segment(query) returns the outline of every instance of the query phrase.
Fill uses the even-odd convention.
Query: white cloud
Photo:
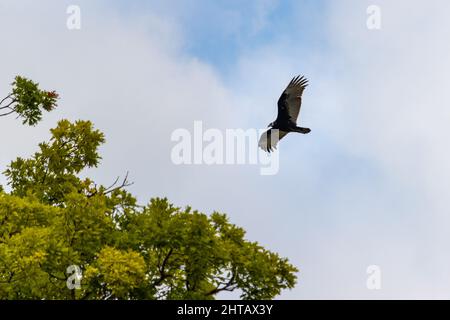
[[[429,3],[418,1],[377,1],[382,13],[382,29],[378,31],[367,30],[365,10],[371,2],[348,1],[331,4],[330,9],[330,38],[335,49],[328,64],[342,71],[333,75],[335,90],[340,92],[334,104],[328,106],[333,117],[334,140],[349,154],[368,159],[378,167],[382,180],[382,190],[366,189],[378,179],[365,180],[362,184],[363,189],[355,190],[344,182],[341,186],[350,201],[342,205],[342,212],[356,211],[357,216],[346,216],[344,234],[345,244],[331,243],[328,252],[340,252],[336,262],[345,266],[339,278],[334,278],[333,283],[341,283],[341,289],[321,290],[317,295],[323,297],[448,298],[449,263],[448,244],[450,239],[447,194],[450,180],[449,153],[446,146],[450,131],[448,124],[450,97],[447,88],[450,83],[450,66],[448,37],[450,26],[446,14],[450,6],[444,1]],[[359,263],[370,264],[370,259],[386,269],[385,288],[375,294],[353,287],[356,276],[353,267]],[[333,233],[324,235],[321,242],[336,238],[337,227]],[[313,264],[323,266],[328,259],[324,254]],[[361,208],[357,208],[362,196],[366,198]],[[309,291],[302,290],[307,297]],[[334,209],[338,203],[332,202]],[[337,214],[341,213],[331,208]]]
[[[442,0],[430,4],[417,1],[378,1],[382,14],[382,30],[372,32],[366,28],[366,9],[372,2],[348,1],[328,4],[324,26],[328,27],[326,48],[330,51],[302,52],[303,47],[281,42],[254,51],[241,59],[240,74],[244,80],[237,83],[253,83],[241,89],[252,98],[259,95],[262,103],[270,101],[273,92],[291,70],[305,70],[312,83],[305,93],[302,121],[312,127],[312,139],[284,141],[285,157],[281,159],[281,174],[267,185],[278,205],[268,207],[267,212],[274,210],[282,222],[272,227],[283,236],[268,233],[272,242],[297,263],[302,271],[297,289],[282,296],[289,298],[448,298],[449,241],[448,194],[450,177],[449,156],[446,146],[450,131],[448,124],[450,97],[447,87],[450,83],[450,46],[447,40],[450,28],[446,14],[450,6]],[[372,264],[379,264],[383,271],[383,289],[375,292],[367,290],[365,268]],[[256,102],[253,110],[257,120],[268,116],[269,105],[259,108]],[[295,223],[296,227],[285,226]]]

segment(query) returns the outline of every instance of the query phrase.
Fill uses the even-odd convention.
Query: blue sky
[[[324,50],[328,47],[327,37],[323,34],[323,28],[327,23],[326,1],[322,0],[286,1],[271,0],[231,1],[208,1],[204,0],[192,1],[183,0],[174,2],[146,1],[136,1],[132,3],[120,0],[115,0],[116,4],[124,16],[129,16],[144,10],[163,16],[177,25],[182,34],[183,40],[182,50],[186,55],[195,56],[217,68],[224,77],[229,75],[229,69],[233,69],[243,52],[252,51],[256,48],[283,42],[293,44],[293,50],[299,50],[304,49],[309,51]]]
[[[102,147],[102,167],[88,172],[101,183],[109,184],[111,176],[128,171],[135,184],[131,188],[142,203],[155,196],[166,196],[178,206],[188,205],[208,213],[216,210],[227,213],[232,221],[248,231],[248,238],[284,255],[301,270],[297,288],[282,293],[281,298],[449,298],[449,244],[448,191],[450,187],[450,154],[447,150],[450,70],[448,35],[450,28],[446,14],[450,9],[447,1],[375,1],[382,11],[382,29],[373,31],[366,29],[367,9],[374,1],[236,1],[60,1],[4,0],[0,6],[0,37],[7,43],[0,61],[0,88],[6,88],[15,74],[24,74],[61,93],[60,107],[35,128],[23,128],[13,119],[4,119],[1,128],[16,139],[2,148],[0,168],[4,168],[12,158],[30,155],[60,118],[89,119],[106,134],[107,144]],[[178,128],[192,128],[194,121],[201,120],[207,128],[263,128],[276,117],[276,101],[288,81],[296,74],[305,74],[311,82],[304,94],[300,122],[313,130],[308,136],[288,135],[280,144],[280,172],[274,176],[259,176],[256,166],[175,166],[170,160],[171,132]],[[66,6],[78,3],[82,13],[82,29],[69,32],[65,26]],[[383,274],[382,290],[368,290],[366,268],[371,264],[379,265]]]

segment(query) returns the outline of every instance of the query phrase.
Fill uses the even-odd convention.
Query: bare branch
[[[14,108],[13,110],[10,111],[6,113],[2,114],[0,114],[0,118],[2,116],[6,116],[15,112]]]
[[[12,94],[10,94],[4,98],[0,101],[0,105],[9,98],[11,98]]]
[[[134,184],[133,182],[129,182],[128,179],[129,172],[127,170],[127,172],[124,178],[120,184],[118,186],[117,184],[120,178],[121,177],[117,177],[113,184],[106,188],[101,192],[101,195],[106,195],[111,193],[117,190],[130,186]],[[97,194],[98,194],[98,191],[97,190],[92,193],[88,195],[88,198],[92,197]]]
[[[15,111],[15,108],[13,108],[10,106],[16,102],[18,101],[16,99],[12,99],[9,103],[2,107],[0,107],[0,110],[5,109],[10,109]],[[2,101],[3,103],[4,98]]]
[[[121,184],[115,187],[114,187],[116,184],[119,178],[117,178],[115,183],[108,188],[103,191],[104,196],[105,195],[113,192],[120,189],[133,185],[133,182],[129,182],[128,179],[129,172],[127,170],[127,172]]]

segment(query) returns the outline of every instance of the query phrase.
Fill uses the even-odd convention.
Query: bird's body
[[[258,144],[263,150],[270,152],[275,148],[278,141],[290,132],[296,132],[306,134],[312,131],[308,128],[298,127],[297,122],[301,106],[302,98],[302,93],[308,84],[308,80],[302,76],[303,77],[298,76],[293,78],[281,95],[278,101],[278,114],[276,120],[269,124],[270,129],[262,134]]]

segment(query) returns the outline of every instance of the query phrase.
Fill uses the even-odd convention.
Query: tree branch
[[[0,105],[9,98],[11,98],[12,94],[10,94],[4,98],[0,101]]]
[[[121,177],[117,177],[113,184],[106,188],[101,192],[101,195],[106,195],[111,193],[117,190],[130,186],[134,184],[133,182],[129,182],[128,179],[129,172],[127,170],[127,172],[123,180],[120,185],[116,186],[120,178]],[[95,190],[95,191],[88,195],[87,197],[90,198],[98,194],[98,190]]]
[[[15,112],[15,110],[14,109],[6,113],[0,114],[0,117],[5,116],[6,116]]]
[[[230,292],[236,289],[236,284],[234,283],[235,279],[235,272],[233,269],[232,275],[230,279],[227,283],[224,284],[224,286],[220,287],[220,284],[214,289],[206,293],[207,296],[212,295],[214,295],[222,291],[230,291]]]
[[[159,268],[160,275],[159,279],[154,282],[154,286],[156,286],[160,285],[163,281],[169,277],[170,277],[170,275],[165,273],[165,271],[166,265],[173,252],[173,248],[171,248],[166,256],[163,261],[160,267]]]
[[[10,106],[16,102],[18,101],[16,99],[12,99],[8,104],[2,107],[0,107],[0,110],[5,109],[10,109],[14,111],[15,111],[15,108],[13,108]],[[3,103],[6,98],[4,98],[0,104],[0,106],[2,102]]]

